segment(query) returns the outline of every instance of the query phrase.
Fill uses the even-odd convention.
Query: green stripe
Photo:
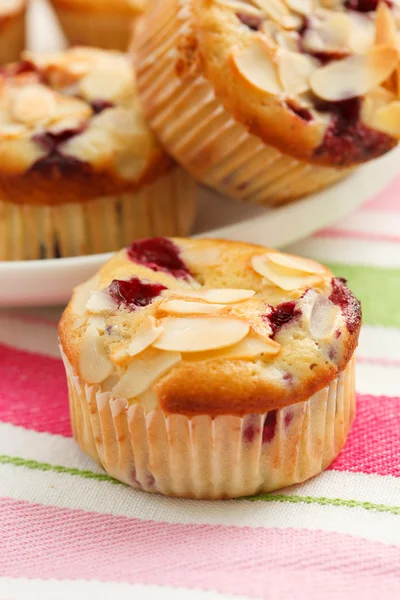
[[[347,279],[350,287],[356,296],[361,300],[363,309],[363,322],[372,325],[379,325],[389,327],[400,327],[400,269],[363,266],[347,265],[332,263],[327,266],[337,275]]]
[[[400,506],[389,506],[381,504],[376,504],[368,502],[362,502],[354,500],[346,500],[338,498],[332,498],[305,496],[278,494],[270,494],[243,498],[241,500],[273,502],[313,504],[328,506],[341,506],[353,508],[356,507],[379,512],[395,514],[400,516]],[[15,466],[44,471],[48,471],[82,477],[88,479],[92,479],[100,481],[106,481],[113,484],[124,484],[104,474],[100,474],[89,471],[37,462],[37,461],[4,455],[0,455],[0,464],[11,464]]]

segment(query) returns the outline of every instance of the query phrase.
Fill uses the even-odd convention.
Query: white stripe
[[[16,317],[2,313],[0,313],[0,342],[18,349],[43,354],[51,357],[60,358],[57,337],[57,331],[56,324],[42,322],[28,319],[19,319]]]
[[[360,336],[358,350],[357,352],[360,356],[374,358],[380,358],[390,360],[396,360],[400,361],[400,329],[377,326],[363,325]]]
[[[4,600],[24,600],[31,599],[52,600],[86,600],[90,599],[103,600],[109,600],[114,597],[120,600],[212,600],[239,600],[245,596],[234,596],[218,593],[214,591],[206,591],[191,589],[178,588],[167,586],[146,585],[82,580],[49,580],[4,578],[0,576],[0,591]]]
[[[290,253],[313,258],[323,262],[341,263],[347,265],[364,265],[391,268],[400,267],[400,244],[393,242],[386,242],[347,238],[339,238],[327,236],[320,237],[314,237],[299,243],[292,245],[284,250]]]
[[[62,508],[70,508],[160,522],[195,524],[215,524],[229,526],[251,527],[304,528],[349,534],[400,546],[399,516],[365,509],[360,507],[328,506],[309,504],[237,500],[214,502],[172,499],[133,490],[125,486],[54,473],[35,471],[10,465],[0,465],[0,496]],[[385,497],[390,493],[380,488],[391,486],[390,478],[346,473],[326,473],[307,484],[307,495],[312,495],[312,486],[327,497],[342,494],[345,488],[354,486],[356,495],[378,499],[381,495]]]
[[[360,210],[346,216],[347,217],[334,225],[333,229],[338,229],[346,231],[354,231],[375,234],[383,234],[399,236],[400,228],[400,212],[396,211],[388,211],[380,212],[377,216],[377,212],[372,210]]]
[[[378,396],[380,395],[396,397],[400,396],[400,367],[359,362],[358,361],[356,373],[356,386],[357,392],[364,394],[369,394]]]

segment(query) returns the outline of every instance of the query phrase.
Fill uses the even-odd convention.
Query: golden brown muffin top
[[[200,68],[211,82],[217,94],[235,117],[266,142],[299,159],[332,166],[350,166],[375,158],[392,148],[400,138],[400,71],[399,48],[400,5],[398,0],[378,4],[378,0],[197,0],[182,0],[180,18],[184,23],[178,48],[177,67],[183,78]],[[149,26],[144,16],[144,26]]]
[[[86,10],[102,12],[104,11],[108,12],[113,11],[121,13],[125,13],[129,16],[133,16],[145,10],[149,0],[50,0],[54,5],[63,6],[73,10]]]
[[[129,404],[142,403],[148,411],[159,405],[167,413],[198,415],[261,413],[305,400],[334,380],[347,365],[357,344],[361,319],[360,307],[343,280],[335,279],[330,271],[315,261],[286,254],[260,246],[228,241],[173,238],[153,238],[136,242],[113,257],[95,277],[77,288],[62,318],[59,329],[62,348],[74,370],[86,384],[99,386],[101,392],[111,392],[114,399],[125,398]]]
[[[129,58],[123,53],[77,47],[66,51],[48,54],[23,53],[23,62],[0,69],[0,188],[9,201],[18,203],[49,204],[84,201],[103,196],[136,190],[169,168],[172,162],[157,143],[144,118],[136,94],[133,72]]]

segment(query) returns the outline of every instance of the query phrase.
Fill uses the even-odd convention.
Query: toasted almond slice
[[[364,14],[353,11],[350,11],[346,13],[351,24],[351,33],[349,43],[350,50],[354,53],[359,54],[363,54],[368,51],[374,46],[375,34],[375,24],[373,19],[366,19]]]
[[[157,408],[159,404],[157,396],[153,389],[148,389],[142,394],[137,398],[139,403],[141,404],[145,412],[148,413]]]
[[[376,29],[375,40],[377,46],[386,44],[391,46],[397,50],[397,27],[392,12],[385,2],[379,2],[376,12],[375,25]]]
[[[120,397],[128,399],[137,397],[145,392],[162,376],[166,373],[174,366],[181,361],[181,354],[177,352],[161,352],[150,349],[132,360],[124,374],[118,383],[112,390],[114,397]]]
[[[89,301],[91,294],[96,288],[99,281],[99,277],[95,276],[84,283],[76,287],[74,291],[70,305],[71,311],[76,315],[80,317],[85,316],[87,302]]]
[[[343,52],[345,53],[350,44],[351,34],[351,21],[349,17],[346,13],[333,13],[327,18],[320,21],[313,21],[312,26],[306,30],[303,39],[303,46],[306,51],[313,52]]]
[[[157,308],[162,311],[172,314],[192,315],[199,314],[215,314],[220,312],[225,309],[225,305],[219,304],[213,304],[206,302],[197,302],[189,300],[183,300],[176,299],[172,300],[164,300]]]
[[[157,322],[152,315],[144,318],[136,332],[135,336],[128,349],[128,353],[130,356],[134,356],[142,352],[157,340],[163,332],[163,327],[157,324]]]
[[[257,8],[247,3],[246,0],[243,1],[239,0],[217,0],[217,4],[223,7],[226,7],[236,12],[248,14],[254,16],[258,16],[262,17],[261,11]]]
[[[279,48],[277,55],[277,60],[279,76],[281,82],[284,89],[289,95],[294,96],[306,92],[310,89],[310,77],[318,67],[318,63],[306,54],[302,54],[285,50],[284,48]]]
[[[88,322],[90,325],[94,325],[99,332],[100,333],[104,333],[104,332],[106,328],[106,322],[105,318],[101,315],[93,315],[88,318]]]
[[[94,69],[83,78],[80,83],[80,89],[83,96],[89,100],[99,99],[113,101],[122,97],[127,93],[133,92],[134,86],[133,76],[128,66],[119,66],[115,65],[112,67],[99,67]]]
[[[312,308],[309,323],[309,332],[312,337],[319,340],[328,339],[332,336],[336,320],[339,313],[339,308],[335,305],[327,298],[321,295],[317,295],[316,299]]]
[[[263,10],[268,17],[283,27],[289,29],[295,29],[301,25],[301,20],[298,16],[292,15],[285,4],[280,0],[251,0],[253,4],[254,4]]]
[[[268,358],[276,355],[280,352],[281,345],[270,338],[261,338],[251,333],[236,344],[230,347],[218,350],[184,354],[183,359],[190,361],[197,361],[221,359],[230,358],[234,358],[242,360],[251,360],[257,357],[262,358]]]
[[[267,252],[265,256],[269,259],[268,260],[279,266],[306,273],[322,275],[326,274],[326,269],[319,263],[313,260],[285,253],[275,252]]]
[[[378,109],[370,119],[368,124],[372,127],[396,139],[400,139],[400,100],[389,104]]]
[[[211,247],[205,249],[199,248],[185,249],[183,253],[183,258],[186,263],[190,266],[197,267],[205,267],[212,266],[216,265],[219,261],[221,256],[221,250],[216,247]]]
[[[114,368],[112,363],[108,357],[101,337],[97,329],[94,325],[89,325],[84,334],[82,340],[79,359],[79,363],[80,375],[85,382],[91,384],[100,383],[110,376]]]
[[[226,347],[234,344],[238,342],[248,334],[250,327],[246,322],[238,319],[227,317],[212,317],[208,318],[198,317],[189,317],[183,318],[167,317],[161,321],[165,331],[153,346],[158,349],[182,352],[198,352]]]
[[[95,291],[97,292],[92,292],[86,306],[86,310],[94,314],[99,314],[108,313],[112,311],[117,309],[118,305],[108,293],[101,291]]]
[[[54,94],[42,85],[38,84],[32,84],[24,87],[19,90],[11,106],[11,111],[13,118],[17,121],[30,125],[42,122],[47,122],[51,120],[56,108],[56,104]]]
[[[238,75],[253,87],[261,91],[274,95],[278,95],[282,93],[282,89],[273,60],[271,51],[264,40],[256,38],[251,45],[240,52],[231,56],[234,67]]]
[[[398,59],[397,52],[389,46],[378,46],[363,55],[353,55],[339,61],[334,61],[323,67],[317,69],[311,77],[311,88],[316,95],[325,100],[332,101],[338,101],[363,95],[386,80],[397,66]]]
[[[26,134],[27,130],[25,126],[18,124],[6,123],[0,125],[0,139],[15,139],[21,137]]]
[[[233,304],[247,300],[255,295],[255,291],[244,289],[229,288],[207,289],[203,288],[196,290],[176,290],[176,292],[181,297],[187,297],[204,300],[206,302],[218,304]]]
[[[297,270],[284,268],[269,261],[265,255],[253,256],[251,263],[254,270],[263,277],[281,289],[288,291],[299,290],[318,285],[322,282],[322,277],[316,275],[306,274]]]
[[[285,0],[285,2],[290,9],[299,14],[306,16],[311,16],[313,9],[313,0]]]

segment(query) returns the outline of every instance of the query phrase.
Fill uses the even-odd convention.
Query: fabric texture
[[[268,495],[222,502],[185,501],[144,494],[113,480],[79,450],[71,435],[64,370],[58,351],[54,310],[43,318],[31,311],[0,311],[0,600],[35,598],[46,599],[160,598],[189,599],[237,598],[331,600],[353,598],[371,600],[384,595],[386,600],[400,599],[400,177],[347,219],[286,250],[326,262],[338,276],[344,276],[363,303],[364,321],[357,358],[357,416],[346,447],[328,471],[303,484]]]

